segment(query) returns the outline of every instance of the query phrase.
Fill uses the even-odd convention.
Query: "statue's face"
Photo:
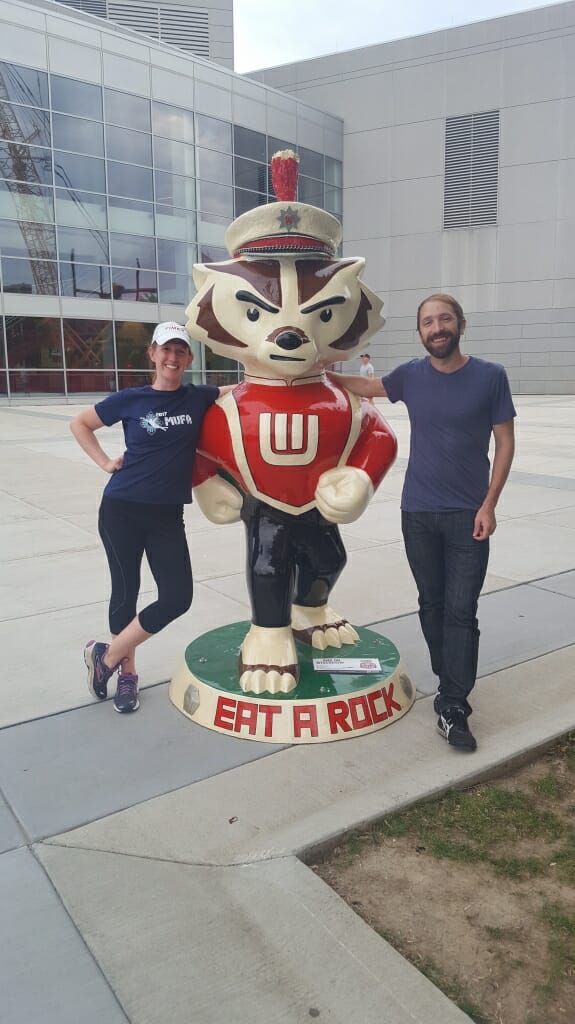
[[[249,373],[269,378],[291,379],[306,376],[329,364],[355,356],[362,343],[384,323],[380,315],[382,301],[360,281],[358,276],[364,265],[364,259],[322,259],[282,256],[268,259],[240,258],[214,264],[196,265],[193,276],[199,291],[187,309],[189,333],[216,352],[243,363]]]

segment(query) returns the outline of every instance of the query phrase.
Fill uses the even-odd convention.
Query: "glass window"
[[[268,193],[268,166],[262,163],[258,163],[238,157],[234,157],[234,182],[237,187]]]
[[[154,134],[163,137],[186,143],[193,143],[194,139],[193,111],[191,111],[154,101],[152,114]]]
[[[230,221],[210,214],[203,214],[198,217],[198,241],[203,245],[216,246],[223,249],[225,244],[225,233]]]
[[[41,223],[54,223],[54,207],[53,190],[50,186],[32,185],[26,182],[12,182],[0,180],[0,218],[11,220]]]
[[[102,91],[100,86],[95,85],[57,75],[50,75],[52,109],[59,112],[71,114],[102,121]]]
[[[142,97],[107,88],[105,88],[105,101],[106,121],[110,124],[115,124],[147,132],[151,131],[150,101]]]
[[[64,350],[67,369],[114,369],[114,352],[113,327],[111,322],[87,319],[63,319]]]
[[[204,263],[219,262],[229,259],[229,255],[226,249],[222,247],[212,246],[202,244],[200,248],[200,262]]]
[[[103,126],[99,123],[63,114],[56,113],[52,115],[54,148],[100,157],[104,152],[103,137]]]
[[[227,185],[232,185],[232,160],[231,156],[204,149],[198,148],[197,152],[198,168],[197,172],[198,176],[205,180],[213,181]]]
[[[156,168],[165,170],[180,174],[193,176],[195,172],[195,156],[193,147],[182,143],[154,138],[154,159]]]
[[[120,387],[150,384],[153,371],[153,366],[148,355],[148,349],[150,345],[155,324],[129,322],[115,321],[117,359],[118,367],[123,370],[142,371],[147,371],[144,379],[123,383],[120,377]]]
[[[343,204],[342,199],[343,193],[342,189],[336,188],[330,188],[326,186],[325,191],[325,209],[341,219],[343,212]]]
[[[300,160],[299,168],[301,174],[306,176],[323,179],[324,175],[324,159],[323,154],[301,147],[297,150]]]
[[[206,148],[228,153],[232,153],[232,143],[231,124],[202,114],[196,114],[196,140],[199,145]]]
[[[64,371],[48,371],[39,369],[10,371],[8,375],[12,394],[40,395],[45,394],[52,394],[65,395]]]
[[[235,217],[237,217],[248,210],[267,203],[267,195],[263,193],[254,192],[236,188],[234,191]]]
[[[123,232],[148,236],[154,234],[154,209],[152,204],[139,201],[134,201],[124,198],[120,198],[109,196],[109,219],[111,231]]]
[[[114,372],[98,370],[73,370],[66,372],[67,391],[69,396],[72,394],[95,394],[116,392],[116,381]]]
[[[95,230],[89,231],[71,227],[58,227],[57,231],[58,235],[59,260],[72,262],[100,264],[109,262],[107,233]]]
[[[55,190],[56,198],[56,217],[58,224],[73,227],[106,230],[107,224],[106,202],[105,197],[90,193],[77,191],[72,189],[57,189]]]
[[[156,269],[155,243],[153,238],[146,238],[134,235],[110,233],[111,261],[115,267],[119,266],[137,268],[143,267]]]
[[[49,369],[62,367],[62,349],[59,318],[10,316],[5,319],[8,357],[8,365],[11,369],[38,368]]]
[[[106,130],[106,142],[108,159],[124,161],[128,163],[140,164],[151,167],[152,161],[151,135],[107,125]]]
[[[196,238],[196,213],[174,207],[161,206],[157,205],[155,218],[156,232],[157,237],[185,240],[193,242]]]
[[[7,256],[42,258],[56,261],[56,246],[55,231],[52,226],[27,222],[0,221],[0,254]]]
[[[159,302],[166,304],[187,305],[191,300],[193,289],[189,276],[166,273],[158,273],[159,287]]]
[[[268,150],[268,155],[267,162],[269,163],[272,157],[276,152],[288,149],[291,149],[297,152],[297,148],[293,142],[289,142],[269,136],[267,140]]]
[[[49,108],[48,91],[48,76],[46,72],[36,70],[0,61],[0,82],[7,99],[15,103],[46,108]]]
[[[70,188],[105,193],[106,189],[105,176],[105,165],[104,160],[62,152],[54,151],[54,173],[56,185],[62,185]]]
[[[192,272],[193,265],[197,257],[196,247],[182,242],[171,240],[157,239],[157,247],[158,267],[160,270],[173,272],[190,276]]]
[[[2,287],[5,293],[58,295],[58,282],[57,263],[37,260],[1,258]]]
[[[121,300],[158,303],[157,275],[153,270],[121,268],[113,267],[112,272],[112,292],[115,302]]]
[[[0,137],[12,142],[41,146],[50,147],[50,116],[47,111],[0,102]]]
[[[0,142],[0,177],[26,181],[36,184],[52,184],[52,159],[50,150],[41,148],[22,145],[15,146],[7,142]]]
[[[325,159],[325,179],[327,183],[341,187],[343,183],[343,175],[342,164],[341,162],[330,157],[326,156]]]
[[[227,218],[229,222],[233,216],[233,193],[232,189],[225,186],[209,182],[202,181],[198,181],[197,185],[198,197],[198,208],[205,212],[213,213],[220,217]]]
[[[130,198],[153,201],[153,178],[151,169],[116,163],[108,161],[108,190],[111,195],[118,195]]]
[[[111,295],[110,282],[110,274],[108,266],[101,266],[60,261],[60,276],[61,294],[66,296],[109,299]]]
[[[195,209],[196,203],[196,194],[195,179],[172,174],[162,171],[155,171],[155,193],[156,203],[168,205],[174,205],[182,208]]]
[[[323,182],[304,177],[300,174],[298,181],[298,201],[321,207],[323,204]]]
[[[266,147],[266,135],[237,125],[234,128],[234,150],[235,154],[265,163],[267,162]]]

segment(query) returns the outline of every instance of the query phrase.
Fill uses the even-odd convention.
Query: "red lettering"
[[[315,705],[301,705],[303,706],[293,705],[293,728],[295,737],[300,737],[304,729],[308,729],[312,737],[318,737],[317,711]]]
[[[221,696],[217,699],[216,711],[214,717],[214,725],[233,732],[233,722],[237,703],[235,699]]]
[[[382,698],[382,690],[380,689],[369,694],[367,698],[372,718],[373,724],[383,721],[388,717],[388,711],[379,711],[376,707],[376,702]]]
[[[332,701],[327,704],[329,727],[332,735],[337,733],[339,728],[343,732],[348,732],[352,730],[351,725],[346,721],[349,713],[349,709],[346,701],[341,700],[339,701]]]
[[[382,689],[382,694],[389,717],[392,717],[394,710],[398,711],[402,711],[401,705],[393,700],[394,686],[392,682],[389,687],[389,692],[384,686]]]
[[[356,730],[364,728],[372,724],[372,720],[370,714],[367,700],[364,694],[350,699],[349,704],[353,729]],[[358,713],[360,708],[364,715],[360,718]]]
[[[242,727],[246,724],[250,735],[255,735],[257,730],[257,721],[258,705],[249,703],[244,701],[238,701],[236,716],[234,727],[234,732],[240,732]]]
[[[264,736],[269,737],[273,736],[273,715],[281,715],[282,711],[282,706],[279,704],[262,705],[258,705],[258,710],[265,718]]]

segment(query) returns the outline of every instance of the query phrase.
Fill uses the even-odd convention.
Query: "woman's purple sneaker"
[[[91,641],[85,646],[84,653],[84,658],[88,671],[88,687],[93,696],[103,700],[107,698],[107,685],[110,679],[119,666],[117,664],[114,668],[110,668],[104,663],[103,659],[108,649],[108,645],[104,643]]]
[[[138,676],[130,673],[119,674],[116,692],[114,699],[114,709],[121,713],[127,713],[136,711],[139,707],[138,690]]]

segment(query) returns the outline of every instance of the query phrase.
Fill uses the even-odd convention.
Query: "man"
[[[363,378],[375,378],[375,373],[374,368],[367,353],[361,355],[360,376]],[[375,405],[373,398],[369,397],[369,401],[371,405]]]
[[[507,479],[514,454],[514,409],[507,376],[502,366],[461,353],[460,340],[467,325],[459,302],[447,294],[432,294],[420,304],[417,314],[417,329],[428,356],[402,364],[381,379],[334,374],[336,381],[365,398],[377,396],[405,402],[411,423],[410,450],[402,497],[402,527],[407,557],[418,589],[420,623],[430,653],[432,669],[440,681],[433,707],[438,716],[438,729],[451,746],[471,752],[477,748],[467,720],[472,710],[467,700],[476,680],[479,636],[477,605],[488,564],[489,538],[496,528],[495,507]],[[496,446],[490,475],[488,451],[492,432]]]

